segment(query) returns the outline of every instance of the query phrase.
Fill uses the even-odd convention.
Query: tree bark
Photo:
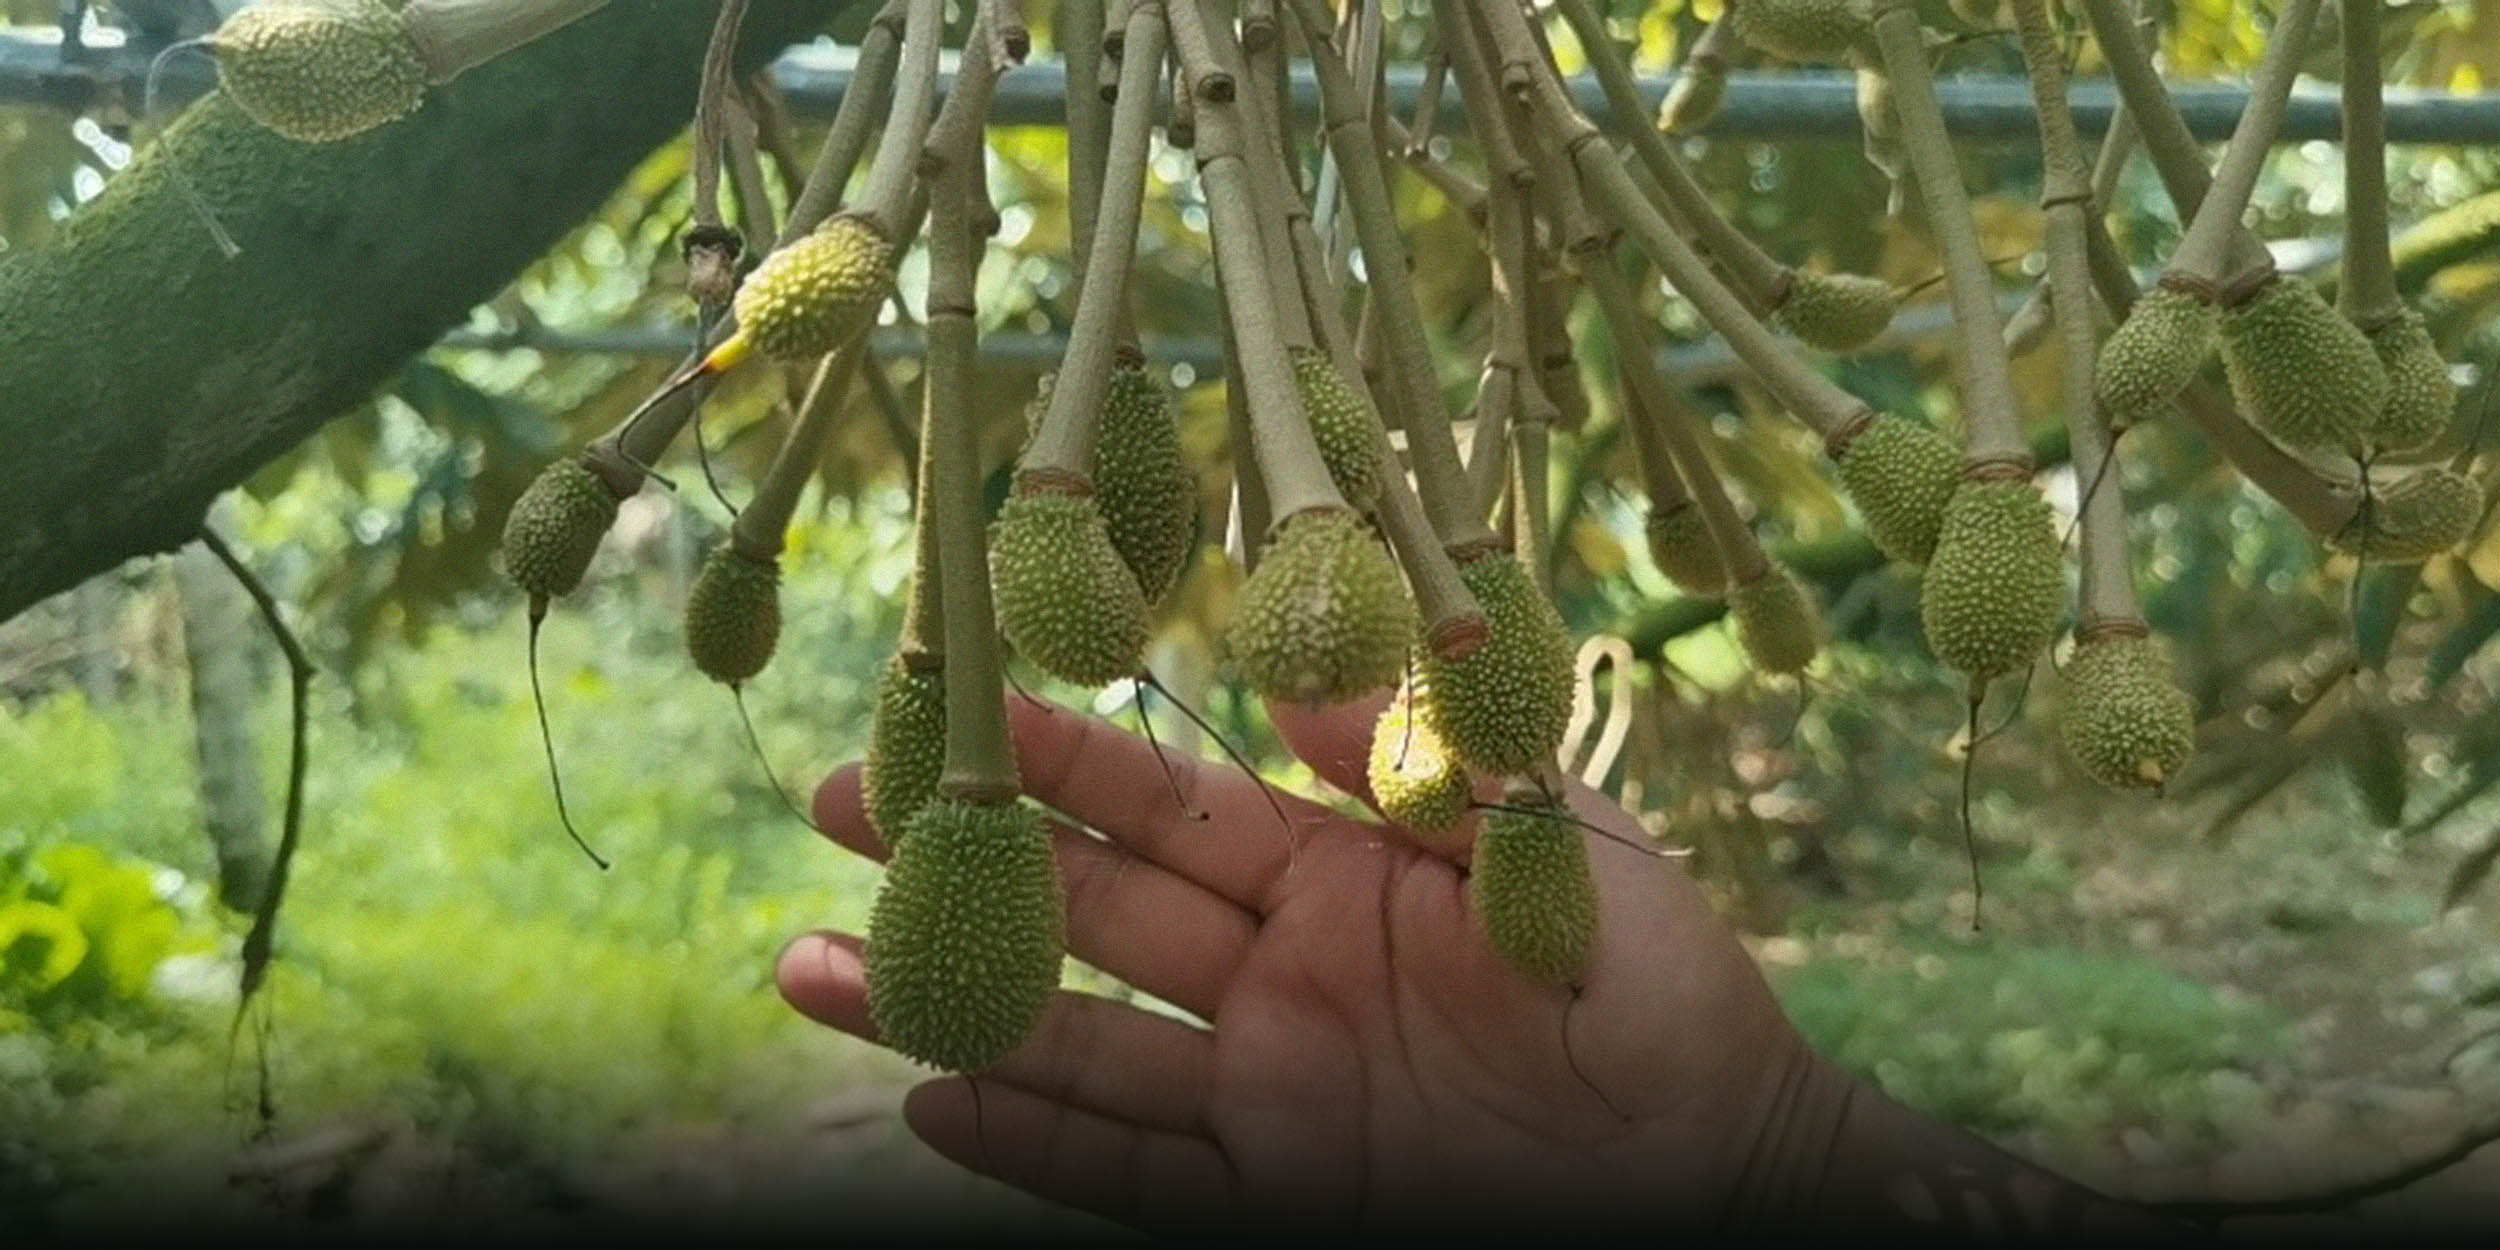
[[[0,257],[0,504],[0,621],[131,556],[172,550],[195,536],[208,501],[368,396],[404,364],[561,239],[691,115],[711,8],[672,0],[623,0],[437,89],[414,116],[338,144],[297,144],[258,127],[216,93],[185,112],[47,246]],[[818,28],[843,0],[787,0],[757,7],[745,26],[741,72]],[[188,204],[173,172],[177,165],[243,252],[228,260]]]

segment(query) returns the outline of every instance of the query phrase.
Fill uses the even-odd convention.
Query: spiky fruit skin
[[[1331,509],[1314,509],[1286,518],[1268,543],[1259,566],[1247,580],[1226,634],[1226,648],[1241,678],[1266,698],[1301,703],[1341,702],[1397,682],[1417,627],[1415,610],[1398,569],[1384,547],[1353,514]]]
[[[1454,829],[1472,802],[1472,787],[1466,770],[1417,712],[1417,688],[1412,683],[1402,686],[1376,722],[1368,756],[1367,779],[1382,814],[1406,828],[1424,834],[1444,834]]]
[[[1488,813],[1474,843],[1469,880],[1470,901],[1492,947],[1513,969],[1533,979],[1561,985],[1577,984],[1585,975],[1597,928],[1596,896],[1582,831],[1557,811],[1493,811]]]
[[[1132,571],[1145,602],[1156,603],[1175,585],[1196,541],[1199,519],[1199,489],[1184,457],[1170,397],[1140,362],[1122,361],[1112,370],[1095,455],[1096,500],[1113,544]]]
[[[1852,440],[1838,462],[1843,482],[1866,522],[1869,536],[1888,557],[1918,566],[1932,557],[1947,505],[1961,483],[1962,455],[1949,439],[1923,423],[1889,415],[1879,415]]]
[[[767,665],[774,652],[781,626],[777,565],[752,559],[725,543],[710,552],[689,592],[684,611],[684,634],[688,652],[699,671],[717,681],[735,686],[753,677]]]
[[[1788,569],[1775,565],[1762,576],[1731,591],[1727,600],[1741,646],[1752,664],[1763,671],[1782,674],[1801,674],[1819,651],[1821,631],[1820,615],[1806,592]]]
[[[999,627],[1011,646],[1050,675],[1082,686],[1098,686],[1139,673],[1148,632],[1147,609],[1133,573],[1115,548],[1093,496],[1020,488],[1004,503],[989,533],[989,559]]]
[[[2360,513],[2332,542],[2337,548],[2376,562],[2413,563],[2454,548],[2470,536],[2483,515],[2485,499],[2476,480],[2446,468],[2430,468],[2413,473],[2378,492],[2366,515]]]
[[[864,810],[870,824],[890,848],[898,845],[914,818],[935,795],[943,764],[946,717],[943,670],[939,665],[916,665],[896,654],[881,668],[861,779]]]
[[[1368,512],[1376,505],[1383,484],[1382,469],[1373,429],[1378,420],[1367,404],[1350,389],[1331,358],[1322,351],[1297,349],[1290,352],[1299,397],[1311,433],[1338,491],[1355,510]]]
[[[398,13],[375,0],[317,4],[285,0],[265,0],[236,12],[211,38],[224,92],[253,120],[285,137],[304,142],[328,142],[354,136],[410,113],[422,103],[427,83],[424,64]]]
[[[1574,646],[1557,612],[1514,556],[1501,552],[1461,564],[1461,579],[1476,598],[1486,618],[1487,637],[1475,650],[1456,660],[1444,659],[1427,648],[1423,655],[1425,720],[1468,767],[1493,776],[1521,776],[1553,761],[1571,714]]]
[[[2061,546],[2049,505],[2028,481],[1965,482],[1949,502],[1933,558],[1924,576],[1920,607],[1922,626],[1931,650],[1942,662],[1982,682],[2027,665],[2054,633],[2062,606]]]
[[[518,588],[537,597],[555,598],[570,593],[579,584],[602,539],[615,520],[620,501],[599,476],[577,459],[567,458],[550,464],[523,492],[508,515],[501,542],[506,574]]]
[[[833,217],[808,235],[768,255],[739,287],[732,304],[742,334],[759,353],[777,360],[804,361],[830,352],[866,327],[893,286],[893,271],[889,245],[865,219],[845,215]]]
[[[2081,644],[2063,672],[2067,688],[2062,708],[2062,734],[2070,755],[2089,775],[2108,787],[2125,790],[2158,788],[2174,775],[2194,747],[2194,709],[2190,698],[2171,680],[2167,655],[2154,638],[2121,636]]]
[[[2103,344],[2095,361],[2095,393],[2115,424],[2122,427],[2159,416],[2198,371],[2213,348],[2221,314],[2208,300],[2168,286],[2155,286],[2136,301],[2126,318]]]
[[[1697,507],[1687,501],[1664,513],[1652,512],[1646,520],[1645,535],[1653,566],[1675,586],[1686,593],[1699,596],[1716,596],[1726,591],[1727,577],[1716,546]]]
[[[1734,33],[1748,45],[1788,60],[1815,63],[1844,62],[1869,38],[1869,13],[1865,0],[1745,0],[1734,7]]]
[[[2369,340],[2325,302],[2306,281],[2278,277],[2222,317],[2222,352],[2227,375],[2240,408],[2258,428],[2293,446],[2318,450],[2360,451],[2387,404],[2388,379]]]
[[[941,797],[925,805],[894,852],[874,903],[862,955],[870,1016],[882,1043],[920,1063],[951,1072],[975,1072],[989,1067],[1029,1036],[1057,986],[1063,948],[1064,900],[1050,834],[1040,811],[1020,801],[994,805]]]
[[[2379,327],[2369,338],[2388,380],[2386,404],[2369,438],[2382,451],[2410,451],[2430,445],[2448,430],[2453,417],[2456,395],[2448,366],[2418,314],[2408,310]]]
[[[1793,270],[1791,288],[1777,309],[1773,320],[1809,344],[1828,351],[1848,352],[1867,345],[1889,325],[1899,304],[1891,283],[1855,274],[1831,275]]]

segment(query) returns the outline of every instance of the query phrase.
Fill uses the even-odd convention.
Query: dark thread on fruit
[[[603,872],[612,866],[592,848],[576,829],[570,816],[556,755],[541,685],[538,662],[538,640],[547,605],[544,596],[533,595],[528,621],[527,661],[537,721],[548,766],[552,788],[561,824],[575,845]]]
[[[1561,805],[1561,800],[1540,784],[1541,796],[1555,805],[1549,809],[1520,806],[1497,801],[1471,800],[1468,805],[1470,810],[1499,812],[1566,823],[1650,858],[1665,859],[1680,858],[1682,853],[1641,843],[1585,820]]]
[[[1192,807],[1177,780],[1175,769],[1161,747],[1146,705],[1145,695],[1149,687],[1145,679],[1132,678],[1131,702],[1140,730],[1157,762],[1160,773],[1178,809],[1186,819],[1203,822],[1212,818],[1206,810]]]
[[[177,192],[206,228],[221,255],[229,259],[239,256],[242,249],[225,229],[183,169],[180,160],[170,159],[164,162]],[[145,80],[141,116],[155,117],[160,74],[168,60],[180,52],[197,52],[208,55],[213,62],[212,41],[207,35],[170,44],[152,58]]]
[[[1970,922],[1972,933],[1981,931],[1982,889],[1972,814],[1972,790],[1979,739],[1979,717],[1985,693],[1985,686],[1975,683],[1969,700],[1965,731],[1966,745],[1962,762],[1959,796],[1959,816],[1965,844],[1973,896],[1973,904]]]
[[[1559,1031],[1560,1048],[1567,1066],[1577,1080],[1621,1123],[1631,1124],[1631,1117],[1622,1111],[1586,1073],[1579,1064],[1571,1041],[1569,1024],[1571,1016],[1585,994],[1585,987],[1580,985],[1567,986],[1570,997],[1559,1018]]]
[[[744,699],[742,683],[726,683],[730,692],[748,743],[762,773],[782,806],[804,826],[813,831],[821,832],[811,817],[798,806],[783,786],[763,748]]]
[[[1233,764],[1249,775],[1260,788],[1261,794],[1290,838],[1291,822],[1274,789],[1242,752],[1204,716],[1179,697],[1150,672],[1142,672],[1134,680],[1160,695],[1205,734]]]

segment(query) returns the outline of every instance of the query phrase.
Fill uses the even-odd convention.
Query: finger
[[[922,1140],[950,1160],[1045,1198],[1148,1229],[1171,1230],[1229,1225],[1238,1206],[1230,1167],[1218,1144],[1204,1136],[1154,1129],[1046,1098],[1016,1087],[983,1078],[935,1080],[912,1089],[903,1102],[904,1121]]]
[[[1369,782],[1370,740],[1391,697],[1385,693],[1352,703],[1337,705],[1305,705],[1270,701],[1265,705],[1272,725],[1293,755],[1307,763],[1322,780],[1357,797],[1378,814],[1382,810]],[[1463,814],[1454,826],[1434,833],[1389,819],[1388,825],[1418,848],[1454,862],[1463,862],[1472,844],[1477,817],[1472,813]],[[1473,797],[1481,804],[1498,800],[1500,786],[1497,780],[1479,777],[1472,780]]]
[[[1173,1019],[1095,996],[1059,990],[1045,1008],[1032,1036],[982,1074],[1046,1098],[1150,1128],[1173,1132],[1204,1132],[1212,1085],[1213,1043],[1210,1034]],[[869,1010],[858,940],[847,935],[820,932],[803,936],[786,946],[776,964],[775,981],[786,1001],[806,1017],[873,1043],[880,1040]]]
[[[1156,997],[1209,1019],[1256,936],[1257,918],[1233,902],[1152,863],[1054,820],[1050,823],[1067,899],[1067,942],[1074,956]],[[836,771],[818,788],[814,807],[818,827],[844,847],[882,863],[889,852],[865,818],[860,801],[859,766],[853,764]]]

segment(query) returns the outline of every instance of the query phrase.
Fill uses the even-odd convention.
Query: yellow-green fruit
[[[892,261],[887,243],[865,219],[845,215],[832,218],[809,234],[769,254],[739,287],[732,305],[742,334],[760,354],[779,360],[804,361],[830,352],[868,325],[893,286]]]
[[[2388,378],[2387,404],[2370,432],[2370,441],[2383,451],[2409,451],[2432,444],[2450,428],[2456,393],[2447,364],[2417,313],[2408,310],[2381,326],[2370,337],[2372,346]]]
[[[2359,451],[2383,412],[2388,398],[2388,377],[2367,337],[2329,306],[2305,280],[2278,277],[2222,317],[2222,355],[2236,400],[2252,424],[2293,446],[2321,450]]]
[[[1808,343],[1828,351],[1847,352],[1865,346],[1888,326],[1899,304],[1893,285],[1882,280],[1853,274],[1830,275],[1793,270],[1791,288],[1774,314],[1774,321]]]
[[[1353,514],[1332,509],[1314,509],[1286,517],[1266,546],[1260,564],[1246,582],[1226,634],[1226,648],[1241,678],[1264,697],[1300,703],[1341,702],[1397,682],[1418,623],[1402,577],[1385,548]]]
[[[1934,554],[1923,579],[1920,618],[1930,648],[1939,660],[1980,681],[2026,666],[2054,633],[2062,606],[2061,544],[2048,504],[2028,481],[1965,482],[1949,502]]]
[[[210,37],[224,91],[251,119],[286,137],[305,142],[326,142],[353,136],[410,113],[421,104],[426,87],[425,65],[398,13],[375,0],[346,0],[321,4],[266,0],[238,11]]]
[[[1650,512],[1645,527],[1647,543],[1654,567],[1680,590],[1698,596],[1717,596],[1726,590],[1726,574],[1716,546],[1697,507],[1687,500],[1663,512]]]
[[[1866,0],[1743,0],[1734,7],[1732,19],[1736,35],[1750,46],[1790,60],[1809,62],[1844,62],[1868,37],[1869,15]]]
[[[1733,589],[1727,600],[1741,646],[1753,665],[1770,673],[1801,674],[1820,648],[1821,622],[1813,602],[1788,569],[1774,564],[1763,576]]]
[[[1113,544],[1132,571],[1145,602],[1156,603],[1175,585],[1196,541],[1199,518],[1199,487],[1185,460],[1170,398],[1140,361],[1122,361],[1112,369],[1095,456],[1096,500]]]
[[[2086,772],[2105,785],[2120,789],[2156,788],[2174,776],[2194,746],[2194,707],[2188,696],[2171,680],[2167,656],[2155,638],[2121,636],[2092,641],[2079,646],[2063,673],[2067,689],[2062,711],[2062,734],[2070,754]]]
[[[1677,75],[1661,103],[1656,122],[1658,129],[1668,134],[1686,134],[1700,129],[1716,116],[1724,101],[1728,84],[1727,70],[1724,64],[1714,59],[1697,63],[1688,62]]]
[[[863,954],[869,1012],[882,1043],[918,1062],[954,1073],[987,1069],[1031,1034],[1058,983],[1063,946],[1064,900],[1049,829],[1038,810],[1020,801],[996,805],[940,797],[924,806],[895,850],[872,908]]]
[[[2208,300],[2170,286],[2156,286],[2136,301],[2127,317],[2103,344],[2095,362],[2095,391],[2112,422],[2122,427],[2157,417],[2195,375],[2211,351],[2221,315]]]
[[[1358,511],[1369,511],[1376,503],[1384,482],[1375,431],[1378,419],[1366,402],[1350,390],[1331,357],[1322,351],[1297,349],[1291,352],[1298,395],[1312,435],[1340,495]]]
[[[619,499],[596,473],[573,457],[550,464],[521,495],[508,515],[501,542],[506,574],[517,587],[533,595],[554,598],[570,593],[579,583],[618,510]]]
[[[2365,513],[2357,513],[2351,523],[2332,541],[2337,548],[2376,562],[2415,563],[2458,546],[2470,536],[2483,515],[2485,499],[2474,479],[2444,467],[2417,471],[2377,491]]]
[[[1473,800],[1469,774],[1432,729],[1416,713],[1416,687],[1411,683],[1402,686],[1376,722],[1369,751],[1367,777],[1374,798],[1384,816],[1412,830],[1429,834],[1446,833],[1455,827]]]
[[[1512,968],[1534,979],[1569,986],[1584,976],[1597,929],[1596,897],[1582,831],[1557,809],[1520,811],[1496,810],[1488,813],[1474,843],[1469,880],[1471,903],[1493,948]]]
[[[738,685],[760,672],[772,657],[781,627],[777,564],[753,560],[725,543],[711,551],[688,594],[684,616],[684,633],[688,652],[701,673],[725,684]]]
[[[989,558],[999,629],[1016,650],[1052,676],[1090,688],[1139,673],[1148,631],[1147,609],[1135,577],[1114,546],[1092,496],[1020,488],[1007,499],[989,532]]]
[[[1876,416],[1850,443],[1838,462],[1842,480],[1865,520],[1869,536],[1888,557],[1912,564],[1925,564],[1932,556],[1947,504],[1960,484],[1963,465],[1962,453],[1948,439],[1923,423],[1889,415]]]
[[[861,779],[864,809],[870,823],[889,848],[898,845],[913,819],[934,796],[943,765],[946,716],[943,669],[938,663],[914,664],[898,653],[881,668]]]
[[[1553,762],[1569,719],[1573,692],[1573,645],[1558,613],[1514,556],[1499,552],[1460,565],[1460,575],[1486,615],[1487,637],[1476,649],[1454,662],[1425,649],[1422,668],[1426,685],[1425,720],[1471,769],[1495,776],[1521,776]]]

